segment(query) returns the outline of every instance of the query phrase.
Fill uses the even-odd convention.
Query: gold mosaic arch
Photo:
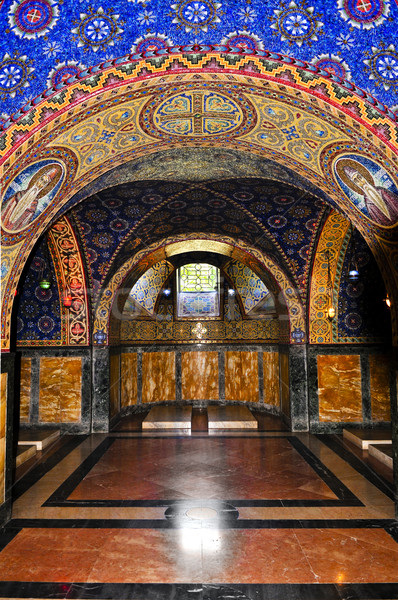
[[[249,246],[240,240],[236,240],[227,236],[220,236],[213,234],[192,233],[187,236],[181,235],[165,239],[160,243],[156,243],[138,252],[129,260],[122,265],[103,290],[94,314],[93,337],[93,344],[99,345],[108,343],[109,339],[110,323],[112,316],[117,320],[119,316],[118,295],[127,292],[122,287],[127,277],[133,272],[137,278],[155,263],[177,254],[189,251],[210,251],[225,255],[238,260],[245,264],[249,262],[251,268],[255,267],[256,271],[264,269],[270,273],[280,289],[279,303],[286,308],[286,314],[290,326],[288,342],[293,343],[302,343],[306,341],[305,318],[304,310],[300,296],[283,271],[267,256],[255,248]]]
[[[179,52],[174,49],[170,54],[137,60],[117,59],[91,69],[85,78],[78,79],[59,90],[49,91],[18,116],[0,138],[5,188],[24,169],[41,159],[63,161],[67,171],[64,184],[50,208],[43,211],[27,234],[3,235],[7,268],[3,282],[4,300],[2,307],[2,348],[9,348],[9,326],[14,294],[21,272],[34,244],[60,209],[81,189],[104,173],[130,160],[168,149],[188,146],[219,147],[260,155],[289,167],[323,190],[340,207],[362,234],[383,267],[384,279],[393,281],[392,287],[398,298],[398,276],[389,257],[378,258],[381,242],[385,240],[396,247],[397,233],[380,227],[363,216],[342,193],[331,167],[341,153],[351,153],[372,157],[375,163],[385,165],[390,180],[398,170],[398,129],[391,115],[365,92],[361,92],[348,82],[337,82],[331,76],[277,54],[247,55],[209,50],[205,52]],[[192,100],[181,104],[181,113],[177,103],[188,95]],[[172,101],[171,110],[161,97]]]
[[[89,345],[89,306],[87,294],[87,287],[82,257],[74,231],[67,217],[63,217],[48,231],[48,239],[56,271],[58,288],[61,301],[64,294],[69,294],[72,302],[70,308],[65,308],[61,302],[61,319],[63,332],[68,346]]]
[[[339,266],[340,257],[343,255],[350,236],[350,222],[341,214],[334,211],[326,220],[319,238],[314,258],[312,271],[308,314],[309,318],[309,342],[315,344],[324,344],[337,342],[338,298],[339,283],[341,270]],[[328,317],[329,300],[327,288],[328,276],[328,266],[327,251],[329,255],[329,260],[333,302],[337,314],[331,321]]]

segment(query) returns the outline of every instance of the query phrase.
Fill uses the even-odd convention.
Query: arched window
[[[220,317],[220,269],[214,266],[206,263],[191,263],[179,267],[177,271],[177,318],[190,318],[195,319],[216,317]]]

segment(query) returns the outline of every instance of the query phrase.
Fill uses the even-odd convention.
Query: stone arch
[[[302,61],[267,51],[258,51],[250,54],[225,47],[170,48],[166,52],[127,56],[93,67],[31,101],[5,123],[2,141],[5,196],[20,173],[40,160],[50,160],[64,164],[66,175],[54,198],[24,231],[3,232],[3,259],[2,348],[9,348],[9,331],[14,292],[32,246],[53,221],[68,208],[68,203],[78,191],[104,173],[129,160],[164,150],[187,146],[220,147],[263,156],[287,166],[323,190],[333,204],[350,219],[363,235],[376,257],[392,298],[398,299],[396,226],[386,227],[366,217],[342,190],[334,169],[337,160],[344,156],[363,157],[382,167],[396,189],[395,175],[398,165],[398,143],[397,116],[367,93],[352,84]],[[240,122],[232,132],[206,133],[185,137],[156,129],[153,109],[160,110],[160,90],[170,98],[183,90],[211,92],[220,95],[235,105]],[[100,127],[94,126],[93,121],[100,121]]]
[[[197,233],[186,236],[182,235],[166,239],[147,248],[137,253],[120,267],[103,290],[95,310],[93,328],[93,345],[99,345],[108,344],[111,340],[112,319],[116,320],[120,317],[123,300],[131,287],[130,283],[136,280],[144,272],[154,264],[175,254],[196,250],[208,250],[210,245],[214,253],[225,254],[246,264],[259,276],[263,270],[271,277],[280,293],[278,298],[279,302],[279,313],[286,313],[289,326],[285,342],[294,344],[306,342],[305,315],[301,297],[286,275],[273,260],[255,248],[249,246],[240,240],[236,240],[231,237]],[[126,288],[123,287],[126,281],[130,282]]]

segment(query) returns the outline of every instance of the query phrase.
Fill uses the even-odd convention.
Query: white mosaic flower
[[[43,54],[48,57],[56,56],[56,55],[62,51],[62,48],[59,42],[53,41],[55,42],[49,42],[43,46]]]
[[[138,21],[141,25],[146,25],[152,23],[156,21],[156,16],[152,11],[148,12],[149,11],[144,11],[140,13],[139,13],[137,17]]]
[[[365,53],[368,58],[363,61],[365,65],[364,71],[369,75],[369,79],[375,82],[376,87],[381,86],[387,91],[391,88],[398,90],[398,53],[395,49],[395,46],[391,44],[387,47],[382,42],[379,47],[372,47],[372,50]]]
[[[189,21],[194,23],[198,23],[203,21],[207,18],[208,14],[208,10],[205,5],[198,2],[195,2],[187,6],[184,12],[184,17]]]
[[[177,29],[184,28],[187,33],[192,33],[197,37],[200,31],[207,32],[209,28],[215,29],[220,21],[220,16],[224,14],[221,8],[221,3],[210,0],[204,0],[200,1],[196,0],[180,0],[176,3],[170,6],[175,16],[172,23],[177,25]],[[169,13],[169,16],[173,16],[173,13]]]
[[[15,65],[11,64],[4,67],[0,73],[0,85],[6,88],[10,88],[16,85],[21,81],[22,77],[22,70]]]
[[[91,41],[99,41],[104,39],[108,37],[110,30],[110,26],[108,22],[102,19],[95,19],[88,25],[86,29],[86,33],[87,37],[91,39]]]
[[[257,16],[257,14],[255,10],[251,8],[247,7],[245,8],[241,8],[238,12],[238,19],[246,23],[251,22],[253,22]]]
[[[341,34],[336,38],[336,42],[338,46],[344,49],[350,50],[354,47],[355,43],[354,38],[349,34]]]
[[[290,34],[295,36],[300,35],[304,35],[308,30],[310,26],[310,21],[302,14],[298,13],[289,16],[285,21],[285,27],[289,32]]]
[[[393,56],[383,56],[378,62],[377,68],[379,72],[384,78],[389,79],[395,79],[398,75],[398,59]]]
[[[75,19],[73,23],[75,25],[72,30],[72,40],[77,42],[78,47],[84,47],[85,51],[90,49],[95,52],[100,49],[104,51],[106,46],[113,46],[115,42],[121,40],[122,26],[125,24],[118,14],[115,14],[111,8],[105,10],[100,6],[94,13],[94,9],[90,7],[87,13],[80,13],[80,20]]]

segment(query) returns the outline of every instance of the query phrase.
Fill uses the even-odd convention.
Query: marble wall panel
[[[226,401],[239,401],[241,396],[241,387],[240,383],[241,379],[241,359],[239,351],[227,351],[225,354],[225,397]]]
[[[218,352],[208,351],[210,352],[193,352],[183,352],[181,356],[182,372],[182,400],[218,400],[219,396],[219,381],[218,358]]]
[[[31,370],[32,362],[31,358],[22,357],[21,362],[21,369],[20,392],[20,422],[24,423],[29,421],[30,406],[31,392]]]
[[[62,371],[62,359],[55,357],[42,357],[40,360],[40,380],[39,403],[39,420],[43,422],[48,422],[53,423],[60,422],[61,417],[60,412],[60,386]]]
[[[120,355],[111,355],[110,358],[110,417],[112,418],[120,412]]]
[[[259,385],[258,362],[258,352],[241,352],[242,375],[241,378],[241,401],[255,402],[259,402]]]
[[[40,381],[39,404],[39,420],[42,422],[54,423],[75,422],[79,422],[81,418],[82,382],[82,358],[60,357],[41,357],[40,362]]]
[[[163,401],[175,401],[176,397],[175,357],[175,352],[144,352],[142,358],[142,402],[145,403]]]
[[[363,420],[362,411],[361,376],[360,355],[318,355],[317,359],[318,379],[319,409],[319,421],[324,422],[359,422]]]
[[[236,401],[259,402],[258,352],[230,351],[225,352],[225,401]]]
[[[5,458],[6,448],[6,417],[7,395],[7,391],[8,373],[2,373],[0,383],[0,504],[3,504],[5,500],[5,484],[6,462]]]
[[[281,409],[283,414],[290,418],[291,411],[290,410],[290,393],[289,370],[289,358],[288,354],[280,354],[280,387]]]
[[[81,420],[82,386],[82,360],[80,357],[74,358],[68,357],[63,359],[62,380],[60,384],[60,401],[61,423],[78,422]]]
[[[279,380],[279,354],[276,352],[263,352],[263,366],[264,388],[264,402],[270,405],[279,407],[280,401],[280,394],[279,389],[280,385]]]
[[[369,355],[370,383],[371,406],[372,416],[372,420],[377,421],[390,421],[391,417],[390,379],[390,361],[388,355]]]
[[[123,408],[137,404],[138,391],[137,380],[137,353],[123,353],[121,357],[121,408]]]

